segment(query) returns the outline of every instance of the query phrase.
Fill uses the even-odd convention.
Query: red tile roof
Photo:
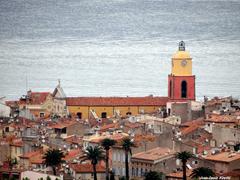
[[[28,159],[39,155],[42,154],[41,150],[37,150],[39,151],[32,151],[19,156],[21,158]]]
[[[79,149],[72,149],[74,150],[70,150],[69,153],[68,151],[64,158],[64,160],[68,161],[73,159],[81,155],[83,155],[83,152]]]
[[[10,107],[14,107],[18,105],[18,101],[5,101],[5,104]]]
[[[168,157],[173,157],[174,153],[175,152],[168,148],[158,147],[147,151],[146,151],[135,154],[132,156],[132,160],[136,159],[138,160],[142,160],[155,161]]]
[[[67,106],[163,106],[167,104],[168,98],[166,97],[156,97],[148,96],[146,97],[71,97],[67,98]]]
[[[21,140],[23,139],[17,139],[13,140],[13,142],[11,144],[11,146],[19,147],[23,147],[24,145],[23,141]]]
[[[238,152],[220,152],[220,153],[212,155],[212,154],[209,155],[205,157],[203,157],[207,160],[220,162],[229,163],[233,161],[239,161],[240,159],[240,153]]]
[[[233,115],[229,115],[225,114],[225,115],[212,114],[208,116],[210,117],[205,120],[207,122],[222,123],[236,123],[238,122],[237,115],[231,114]]]
[[[199,128],[204,125],[204,120],[202,119],[197,119],[199,120],[190,121],[183,124],[182,125],[186,127],[181,128],[181,131],[182,135],[186,135],[193,132]]]
[[[62,129],[73,125],[79,122],[75,121],[76,120],[66,120],[64,121],[60,121],[55,124],[50,125],[49,127],[56,129]]]
[[[27,103],[27,104],[38,105],[43,104],[46,100],[49,95],[51,95],[51,93],[49,92],[31,92],[29,95],[29,103]],[[27,100],[23,100],[21,98],[19,102],[21,104],[26,104],[26,101]]]
[[[76,173],[93,173],[93,168],[91,164],[72,164],[71,167]],[[101,165],[98,164],[96,167],[97,174],[98,173],[105,173],[105,167]]]

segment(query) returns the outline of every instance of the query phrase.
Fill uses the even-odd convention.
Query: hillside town
[[[202,177],[207,177],[236,180],[240,178],[240,100],[233,97],[216,97],[212,98],[204,97],[200,100],[196,100],[195,77],[192,73],[192,59],[189,52],[185,50],[185,44],[181,40],[177,51],[171,59],[172,68],[168,78],[168,96],[160,97],[151,95],[143,97],[73,97],[66,95],[60,81],[52,92],[39,92],[30,90],[16,100],[11,100],[0,99],[0,179],[33,180],[57,179],[62,180],[103,180],[124,179],[128,180],[159,179],[173,180],[178,179],[194,179]]]

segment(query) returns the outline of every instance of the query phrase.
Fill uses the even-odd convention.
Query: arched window
[[[187,98],[187,82],[186,81],[182,81],[181,86],[181,97],[183,98]]]
[[[77,118],[82,119],[82,113],[80,112],[77,113]]]
[[[171,99],[172,95],[172,81],[170,79],[169,92],[169,96]]]

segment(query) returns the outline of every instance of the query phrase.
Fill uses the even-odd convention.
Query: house
[[[95,113],[97,117],[102,118],[114,117],[118,114],[119,116],[124,117],[130,115],[135,115],[143,113],[148,113],[155,112],[159,110],[159,108],[165,107],[168,100],[168,98],[166,97],[157,97],[149,96],[145,97],[67,97],[66,102],[68,110],[71,115],[76,116],[80,119],[89,119],[92,111],[93,112]]]
[[[27,93],[27,95],[21,97],[19,101],[19,109],[27,109],[37,118],[42,118],[49,117],[51,114],[53,107],[53,98],[50,92],[32,92],[30,89]]]
[[[89,125],[81,121],[71,120],[73,119],[61,118],[63,119],[59,119],[59,121],[49,126],[50,128],[54,130],[54,132],[58,137],[62,137],[63,138],[68,136],[75,135],[83,136],[88,128],[89,128]]]
[[[20,161],[19,165],[25,169],[33,168],[42,169],[44,168],[43,157],[43,153],[44,155],[43,149],[38,149],[38,150],[25,153],[19,156],[20,160]]]
[[[213,139],[216,143],[216,146],[220,147],[218,146],[225,144],[232,147],[238,144],[240,144],[240,130],[239,128],[225,127],[220,126],[215,124],[212,129],[212,133]]]
[[[11,112],[11,108],[4,103],[0,97],[0,118],[4,118],[3,117],[7,118],[8,117],[9,119]]]
[[[210,162],[213,162],[214,164],[214,172],[223,175],[221,174],[227,173],[233,171],[237,169],[239,169],[240,165],[240,152],[227,151],[219,152],[215,152],[213,151],[212,153],[206,156],[203,156],[204,159]]]
[[[28,171],[25,171],[21,172],[21,179],[26,178],[30,179],[31,180],[38,180],[42,178],[45,179],[48,177],[52,179],[53,180],[63,180],[63,177],[61,176],[56,176],[48,174],[37,172],[26,170]]]
[[[165,173],[173,172],[171,171],[176,168],[176,164],[175,161],[176,161],[174,153],[176,153],[174,151],[168,148],[160,147],[159,147],[146,151],[144,151],[139,153],[133,154],[131,158],[132,175],[133,179],[135,177],[140,177],[144,176],[145,173],[151,171],[159,171]]]
[[[70,167],[70,171],[73,177],[77,180],[93,180],[93,169],[92,164],[87,164],[83,163],[85,164],[71,164]],[[106,179],[105,174],[105,167],[99,164],[96,167],[97,175],[97,179],[101,180],[105,180]]]

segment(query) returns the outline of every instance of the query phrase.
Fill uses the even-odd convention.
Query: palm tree
[[[132,147],[136,147],[135,143],[128,137],[127,137],[123,139],[121,144],[123,148],[125,151],[125,168],[126,180],[129,180],[129,164],[128,159],[129,159],[128,157],[129,153],[132,154],[131,149]]]
[[[200,167],[195,169],[194,169],[191,174],[190,176],[193,178],[206,177],[210,177],[215,176],[215,173],[212,171],[213,170],[207,167]]]
[[[62,151],[57,149],[49,149],[44,155],[43,157],[44,161],[44,162],[46,165],[47,166],[51,166],[53,170],[53,174],[56,175],[56,167],[60,165],[63,161],[64,155]]]
[[[86,152],[86,159],[90,160],[93,167],[94,179],[95,180],[97,180],[97,175],[96,166],[99,161],[104,159],[104,154],[103,156],[104,151],[103,151],[102,147],[98,146],[92,147],[93,146],[88,146],[86,149],[85,154]]]
[[[164,174],[162,172],[150,171],[148,172],[146,172],[144,176],[144,180],[160,180],[164,179]]]
[[[106,153],[105,159],[106,169],[106,180],[109,180],[109,151],[112,146],[116,144],[116,141],[108,138],[106,138],[101,141],[101,146],[105,149]]]
[[[192,153],[187,151],[182,151],[184,152],[178,152],[175,157],[178,159],[180,159],[182,162],[183,176],[183,180],[186,180],[187,179],[186,174],[186,166],[187,160],[193,157],[193,154]]]

